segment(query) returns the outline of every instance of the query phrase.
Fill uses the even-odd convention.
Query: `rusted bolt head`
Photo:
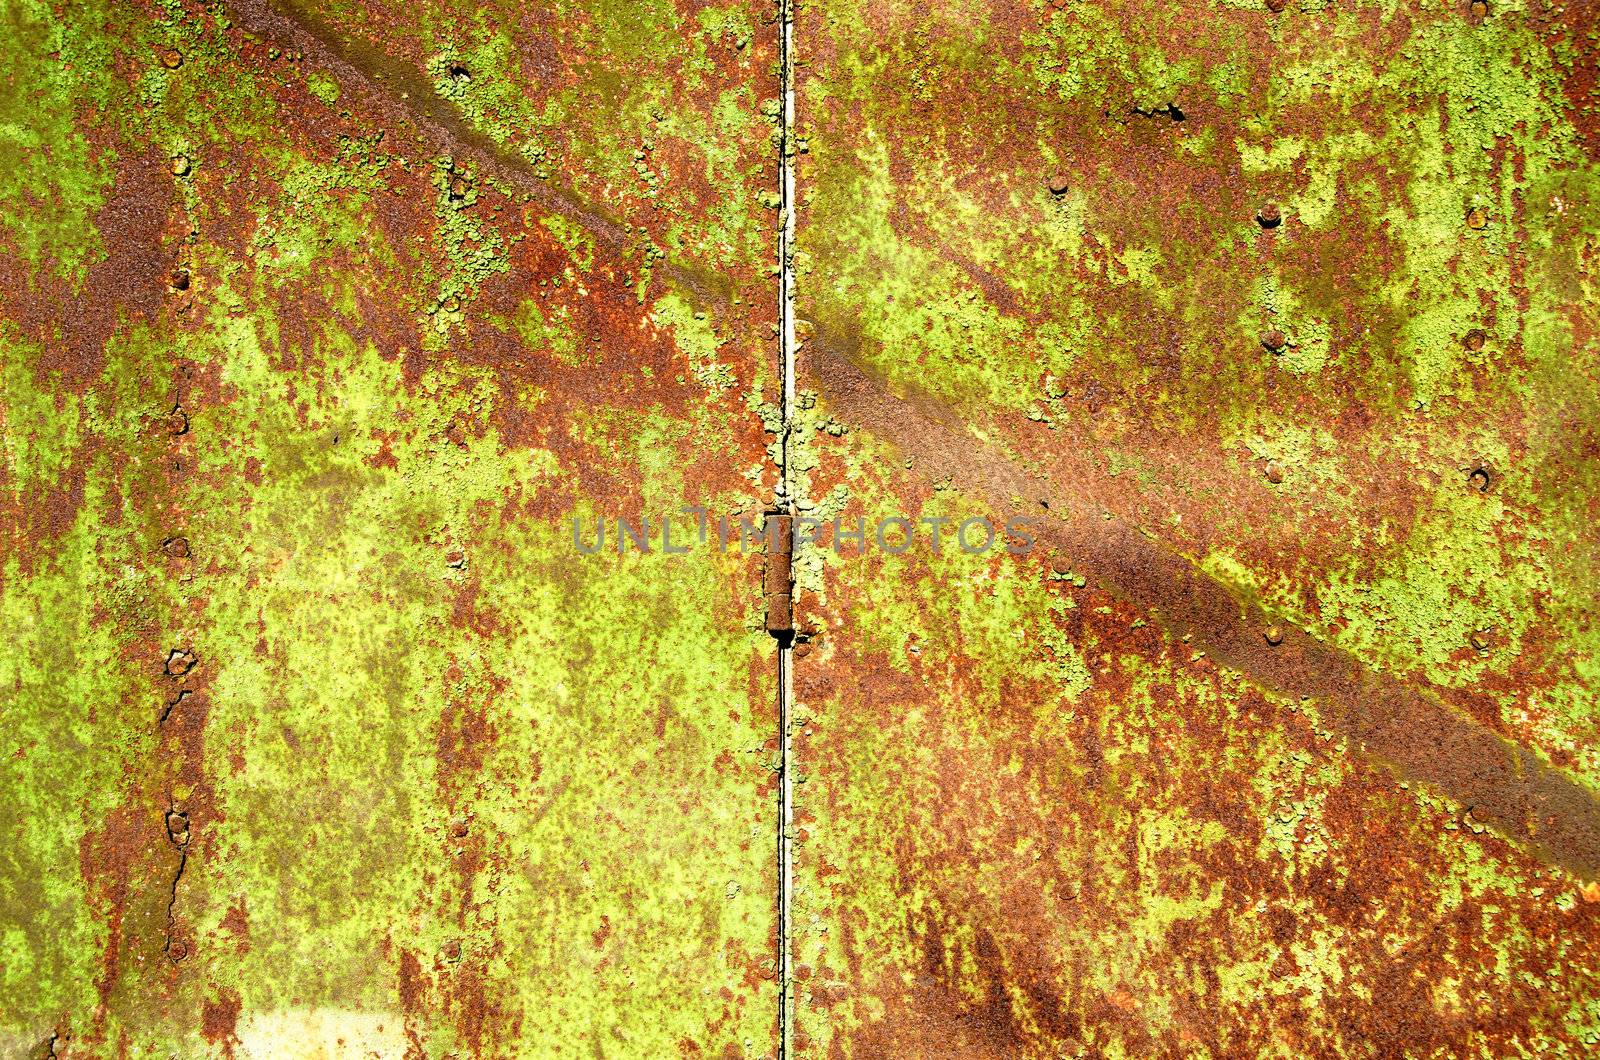
[[[1287,338],[1281,330],[1275,329],[1269,329],[1262,332],[1259,337],[1261,344],[1270,351],[1277,352],[1284,348],[1287,343]]]
[[[169,942],[167,949],[167,955],[170,960],[175,963],[181,962],[187,957],[189,952],[187,944],[182,939],[174,939]]]
[[[1489,221],[1488,211],[1482,207],[1473,207],[1466,214],[1465,223],[1471,230],[1480,230],[1486,227]]]
[[[1485,0],[1474,0],[1470,5],[1470,12],[1473,17],[1480,19],[1485,18],[1488,13],[1488,6]]]
[[[1463,347],[1469,351],[1476,352],[1482,349],[1486,340],[1486,335],[1483,330],[1474,328],[1468,331],[1462,339]]]
[[[176,176],[182,176],[186,175],[190,172],[191,164],[186,155],[174,155],[171,161],[171,172]]]
[[[448,566],[459,569],[465,566],[466,562],[466,555],[464,551],[460,549],[455,549],[448,552],[445,557],[446,562]]]
[[[1280,644],[1284,637],[1284,633],[1281,627],[1275,624],[1266,627],[1263,631],[1263,636],[1266,642],[1270,645],[1275,646]]]
[[[1070,189],[1070,183],[1068,175],[1064,172],[1057,172],[1049,178],[1048,185],[1049,189],[1052,194],[1058,196],[1063,195]]]
[[[195,666],[197,659],[193,653],[182,649],[173,649],[166,660],[165,671],[169,676],[180,676],[186,674]]]
[[[1480,493],[1487,492],[1491,484],[1491,474],[1488,468],[1480,466],[1472,470],[1469,475],[1469,484]]]
[[[165,540],[161,545],[163,553],[170,557],[182,559],[190,556],[190,548],[186,538],[182,537],[173,537]]]
[[[450,181],[449,192],[451,198],[458,200],[463,199],[466,195],[469,189],[468,183],[462,176],[456,176]]]
[[[1268,460],[1265,466],[1265,476],[1270,483],[1275,484],[1279,484],[1283,482],[1285,477],[1285,473],[1282,465],[1277,460]]]
[[[165,426],[168,433],[174,436],[180,436],[187,433],[190,423],[185,411],[180,407],[170,411],[165,418]]]
[[[186,291],[190,286],[191,278],[188,268],[179,267],[172,270],[168,278],[169,288],[175,291]]]
[[[180,67],[184,60],[182,55],[178,50],[171,48],[162,48],[159,53],[159,60],[162,66],[168,69],[176,69]]]
[[[1269,203],[1258,209],[1257,220],[1263,228],[1273,228],[1278,226],[1282,219],[1281,209],[1275,204]]]
[[[186,813],[171,810],[166,816],[166,825],[170,838],[175,842],[181,844],[186,842],[188,837],[188,818]]]
[[[804,658],[810,655],[813,650],[811,643],[803,641],[793,645],[792,653],[795,658]]]
[[[441,954],[445,960],[452,961],[459,961],[461,957],[462,951],[461,943],[457,940],[449,940],[443,946],[441,950]]]
[[[1473,648],[1481,652],[1489,650],[1491,643],[1487,631],[1481,630],[1473,632],[1469,638]]]
[[[465,817],[457,817],[452,820],[450,829],[452,837],[459,838],[464,838],[469,834],[470,828],[470,823]]]
[[[1269,11],[1276,13],[1282,12],[1287,6],[1287,0],[1266,0],[1266,5]]]

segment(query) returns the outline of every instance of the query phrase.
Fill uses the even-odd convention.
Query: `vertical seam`
[[[789,448],[795,409],[795,351],[793,246],[796,214],[794,162],[795,101],[794,96],[794,0],[779,0],[779,76],[781,99],[779,141],[778,301],[782,415],[778,451],[778,478],[775,508],[792,516],[794,502],[790,472]],[[777,896],[778,1059],[790,1058],[794,1018],[790,964],[792,924],[792,882],[793,760],[790,729],[792,701],[792,638],[780,641],[777,648],[778,779]],[[791,606],[793,602],[792,572],[789,585]]]

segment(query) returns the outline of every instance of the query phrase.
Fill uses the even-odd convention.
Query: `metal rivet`
[[[161,49],[160,60],[162,66],[168,69],[176,69],[180,67],[184,61],[181,53],[175,49],[169,48]]]
[[[1470,12],[1473,17],[1480,19],[1487,17],[1488,11],[1488,6],[1485,0],[1474,0],[1470,5]]]
[[[190,423],[185,411],[180,407],[176,407],[166,416],[166,428],[172,436],[180,436],[187,433]]]
[[[174,155],[171,161],[171,172],[176,176],[182,176],[186,175],[190,172],[191,164],[189,159],[184,155]]]
[[[162,551],[170,557],[182,559],[190,557],[190,549],[186,537],[173,537],[165,540],[162,544]]]
[[[1486,333],[1480,329],[1472,329],[1465,334],[1462,340],[1464,348],[1472,352],[1476,352],[1482,349],[1486,340]]]
[[[1068,175],[1064,172],[1058,172],[1049,179],[1048,186],[1051,193],[1058,196],[1063,195],[1069,190],[1070,185]]]
[[[1257,214],[1257,220],[1263,228],[1274,228],[1281,222],[1282,216],[1280,208],[1276,204],[1270,203],[1261,207]]]
[[[1268,626],[1263,632],[1263,637],[1269,645],[1276,646],[1282,642],[1284,635],[1283,631],[1278,625],[1274,624]]]
[[[1488,211],[1482,207],[1472,207],[1466,215],[1466,223],[1469,228],[1475,230],[1480,230],[1486,227],[1489,221]]]
[[[188,947],[186,943],[181,940],[172,940],[168,945],[167,950],[167,954],[170,960],[175,963],[183,961],[188,955]]]
[[[1265,476],[1270,483],[1279,484],[1283,482],[1285,475],[1284,470],[1281,464],[1275,460],[1269,460],[1265,467]]]
[[[1469,484],[1480,493],[1487,492],[1491,484],[1491,474],[1488,468],[1480,466],[1472,470],[1469,475]]]
[[[1270,329],[1262,332],[1259,337],[1261,344],[1271,351],[1276,352],[1282,349],[1287,343],[1287,339],[1283,332],[1277,329]]]
[[[1486,631],[1474,631],[1470,637],[1470,642],[1475,649],[1481,652],[1486,651],[1490,648],[1491,644]]]
[[[168,280],[169,288],[175,291],[185,291],[190,287],[191,277],[188,269],[179,267],[173,270],[170,274]]]

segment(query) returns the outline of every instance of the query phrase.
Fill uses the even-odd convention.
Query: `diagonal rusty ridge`
[[[1049,517],[1035,522],[1036,536],[1113,593],[1149,612],[1173,635],[1188,635],[1215,659],[1277,694],[1315,699],[1326,725],[1400,777],[1432,786],[1538,858],[1589,880],[1600,874],[1600,798],[1534,753],[1447,706],[1433,691],[1378,672],[1342,650],[1284,624],[1280,642],[1270,644],[1263,634],[1273,618],[1253,602],[1238,599],[1226,586],[1200,571],[1192,562],[1098,505],[1085,504],[1062,486],[1041,480],[961,427],[959,419],[933,402],[898,398],[859,367],[855,339],[818,326],[805,359],[806,383],[820,392],[830,413],[898,447],[930,482],[947,480],[997,511],[1033,514],[1047,501]]]
[[[364,97],[373,115],[399,128],[409,124],[422,136],[453,156],[472,160],[486,175],[504,182],[544,208],[580,226],[599,243],[620,254],[631,242],[625,223],[569,186],[565,187],[539,176],[533,163],[483,133],[412,64],[354,36],[339,33],[311,11],[283,0],[227,0],[225,6],[237,27],[298,53],[330,72],[341,84]],[[727,304],[734,296],[733,280],[713,270],[692,268],[668,260],[656,268],[707,304]]]
[[[1281,642],[1270,645],[1261,634],[1272,618],[1196,568],[1192,562],[1104,509],[1086,505],[974,437],[950,411],[927,399],[900,399],[860,368],[859,341],[848,329],[818,326],[800,361],[810,387],[823,395],[832,414],[899,447],[930,480],[948,480],[998,511],[1015,511],[1020,498],[1034,511],[1046,499],[1051,518],[1038,524],[1038,536],[1111,591],[1149,611],[1173,634],[1188,634],[1214,658],[1278,694],[1317,699],[1325,723],[1394,774],[1430,785],[1539,859],[1590,880],[1600,875],[1600,798],[1538,755],[1447,706],[1434,691],[1374,670],[1347,653],[1285,624]],[[612,249],[624,249],[629,240],[622,223],[575,191],[538,177],[530,163],[480,132],[413,67],[370,44],[341,37],[314,15],[273,0],[228,0],[237,25],[302,53],[366,96],[378,117],[410,126],[443,149],[471,159],[546,208],[582,226]],[[658,271],[697,297],[704,308],[722,307],[732,298],[729,278],[668,259]]]

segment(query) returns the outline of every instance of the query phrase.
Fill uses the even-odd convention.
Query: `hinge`
[[[792,638],[794,630],[792,573],[793,517],[783,512],[770,511],[765,514],[766,525],[763,540],[765,548],[764,588],[767,632],[786,645]]]

